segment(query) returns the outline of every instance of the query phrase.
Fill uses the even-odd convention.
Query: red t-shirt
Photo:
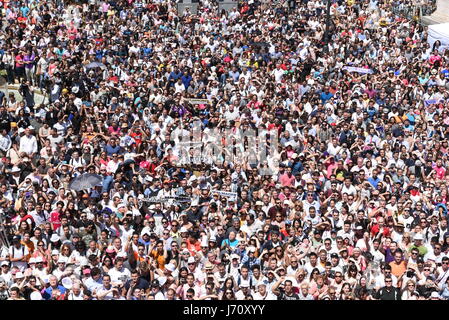
[[[55,211],[51,213],[49,221],[53,224],[53,230],[55,230],[61,226],[60,217],[61,213]]]

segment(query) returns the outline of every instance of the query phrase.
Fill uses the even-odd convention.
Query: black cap
[[[331,258],[339,258],[338,254],[334,253],[332,253],[331,256]]]
[[[19,235],[15,235],[12,239],[12,241],[20,241],[21,240],[21,236]]]
[[[80,234],[78,233],[74,233],[72,237],[75,238],[75,237],[80,238],[81,238]]]
[[[151,286],[152,288],[159,287],[160,285],[159,281],[156,279],[155,279],[151,282]]]

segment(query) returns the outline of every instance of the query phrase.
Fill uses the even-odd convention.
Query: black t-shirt
[[[146,280],[142,278],[139,278],[138,281],[137,286],[136,284],[135,288],[138,288],[142,290],[147,290],[149,287],[149,282]],[[127,291],[130,287],[131,281],[133,280],[128,280],[125,285],[125,288]]]
[[[298,295],[298,294],[292,292],[291,295],[288,295],[284,292],[282,290],[278,297],[278,300],[298,300],[300,299]]]

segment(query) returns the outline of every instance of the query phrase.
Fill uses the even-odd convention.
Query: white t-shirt
[[[21,245],[18,249],[14,246],[11,246],[9,253],[10,258],[23,258],[23,257],[28,255],[29,253],[28,248],[25,246]],[[27,266],[27,262],[25,261],[16,261],[11,263],[11,268],[16,267],[20,268],[18,269],[23,272],[26,268]]]
[[[115,268],[114,268],[108,272],[111,278],[111,282],[113,283],[120,282],[120,281],[124,283],[130,278],[131,274],[129,270],[123,267],[122,270],[118,270]]]

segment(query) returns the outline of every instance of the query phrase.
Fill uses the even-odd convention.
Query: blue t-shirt
[[[232,248],[235,248],[238,244],[239,242],[236,238],[235,240],[231,242],[229,239],[224,239],[226,240],[223,240],[221,245],[223,246],[224,244],[228,245]]]
[[[52,298],[52,294],[53,288],[51,287],[49,287],[45,289],[42,295],[45,300],[50,300],[51,296]],[[62,295],[63,294],[66,292],[66,288],[60,285],[58,285],[58,288]]]

